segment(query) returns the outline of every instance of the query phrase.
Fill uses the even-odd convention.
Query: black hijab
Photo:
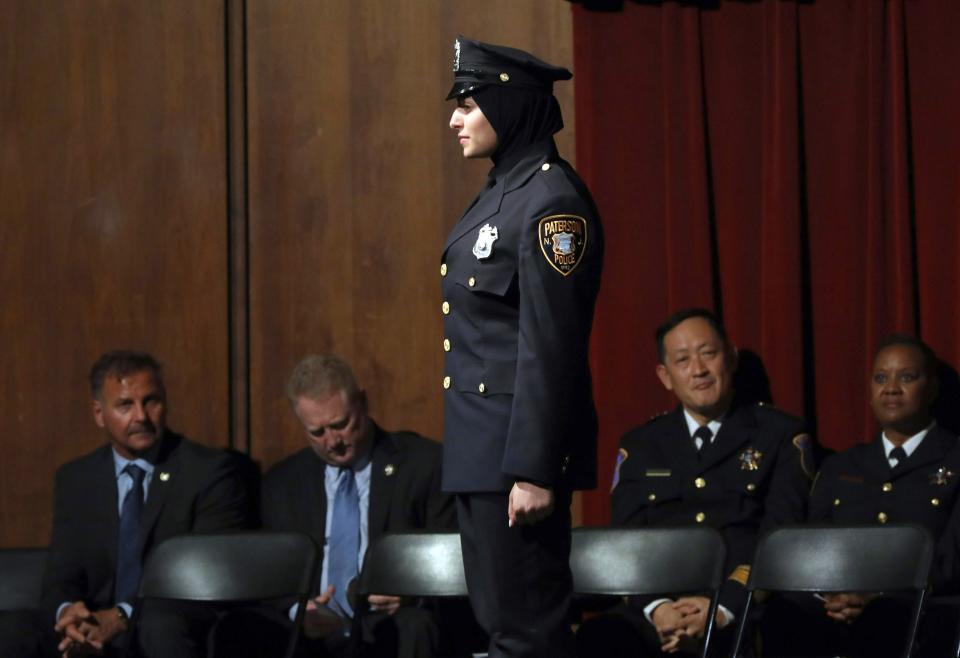
[[[492,157],[494,164],[499,168],[501,164],[506,165],[529,146],[550,137],[563,128],[562,114],[556,98],[551,94],[536,90],[521,88],[510,88],[499,85],[489,85],[473,93],[473,98],[498,136],[498,146]]]

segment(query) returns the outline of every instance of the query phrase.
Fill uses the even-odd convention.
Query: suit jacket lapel
[[[682,406],[669,414],[666,432],[659,437],[661,455],[667,455],[674,470],[682,474],[690,474],[700,469],[698,453],[688,430],[682,408]]]
[[[752,410],[748,407],[733,406],[723,421],[717,435],[708,446],[701,448],[700,464],[701,470],[706,470],[727,457],[753,438],[753,434],[757,425]]]
[[[326,465],[324,461],[311,452],[310,456],[310,466],[305,474],[305,478],[302,484],[305,495],[304,501],[312,501],[317,504],[304,504],[302,508],[307,516],[306,524],[320,549],[322,563],[326,534],[326,519],[328,502],[326,497],[325,478]]]
[[[368,517],[368,540],[371,544],[386,530],[387,526],[390,505],[398,475],[398,471],[402,466],[400,459],[401,455],[396,446],[387,434],[376,425],[374,443],[372,451]]]
[[[873,442],[867,446],[860,454],[859,464],[861,471],[867,476],[868,480],[874,482],[887,480],[891,478],[892,472],[881,441],[879,433]]]
[[[100,459],[96,467],[97,471],[91,483],[91,499],[90,512],[94,517],[94,526],[102,529],[105,537],[113,538],[106,542],[111,564],[116,565],[118,552],[119,506],[116,471],[111,447],[107,445],[103,451]]]
[[[180,471],[179,447],[182,437],[171,432],[167,431],[164,436],[149,487],[140,528],[141,546],[145,548],[151,544],[150,539],[169,493],[177,484]]]
[[[933,426],[912,454],[901,464],[894,469],[892,475],[896,478],[942,460],[951,447],[956,447],[956,439],[952,437],[946,432],[940,430],[939,426]],[[882,441],[878,438],[877,442],[882,445]]]
[[[459,221],[450,234],[444,246],[444,252],[456,241],[488,219],[499,212],[505,186],[503,178],[498,178],[494,186],[489,190],[482,192],[476,202],[464,215]]]

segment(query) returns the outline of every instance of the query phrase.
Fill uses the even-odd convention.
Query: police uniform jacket
[[[804,520],[812,470],[810,437],[805,433],[802,421],[770,406],[758,405],[734,405],[726,414],[717,436],[698,453],[681,408],[628,432],[621,440],[612,494],[612,524],[619,526],[672,526],[703,523],[717,528],[724,537],[727,547],[727,580],[721,590],[720,603],[736,614],[744,603],[746,582],[756,542],[761,532],[778,525],[799,523]],[[643,606],[652,598],[635,602]]]
[[[811,522],[844,525],[862,524],[917,523],[927,528],[938,541],[931,576],[934,588],[955,590],[960,575],[956,564],[960,542],[957,515],[960,511],[956,503],[960,489],[960,443],[957,436],[935,424],[908,458],[891,470],[879,433],[874,442],[859,445],[829,457],[824,462],[813,487],[810,504],[810,518]]]
[[[572,167],[559,157],[552,138],[530,146],[508,162],[500,161],[491,173],[488,184],[454,227],[445,244],[441,264],[443,303],[445,364],[443,489],[456,492],[504,492],[518,480],[570,488],[595,487],[597,423],[588,364],[589,333],[600,280],[603,243],[600,223],[590,194]]]

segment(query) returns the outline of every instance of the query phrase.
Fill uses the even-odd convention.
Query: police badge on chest
[[[492,227],[486,223],[480,230],[475,244],[473,247],[472,252],[478,260],[489,258],[492,253],[493,244],[499,238],[498,227]]]

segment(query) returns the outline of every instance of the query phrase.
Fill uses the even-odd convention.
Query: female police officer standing
[[[571,490],[595,487],[597,423],[588,364],[588,341],[602,265],[603,238],[599,219],[588,190],[571,166],[559,157],[552,137],[563,125],[559,106],[552,93],[553,82],[573,77],[568,70],[548,64],[520,50],[459,38],[455,41],[454,84],[448,98],[457,101],[450,122],[466,158],[491,158],[494,164],[485,186],[452,230],[444,246],[441,267],[443,297],[445,369],[444,489],[456,493],[469,595],[478,620],[491,636],[490,656],[570,656],[572,643],[566,619],[572,589],[569,568]]]

